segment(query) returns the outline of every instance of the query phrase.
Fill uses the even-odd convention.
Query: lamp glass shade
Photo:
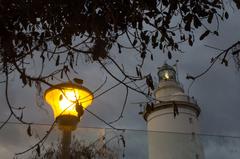
[[[83,86],[72,83],[65,83],[61,84],[55,85],[46,90],[46,91],[44,95],[45,101],[50,105],[52,109],[54,114],[54,118],[64,115],[78,116],[78,112],[76,110],[76,104],[82,105],[83,109],[84,109],[88,107],[92,102],[93,99],[93,95],[91,91],[84,87]]]

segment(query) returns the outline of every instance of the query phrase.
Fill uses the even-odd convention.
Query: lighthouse
[[[158,75],[159,79],[159,84],[155,91],[155,101],[153,105],[147,105],[143,114],[144,119],[147,123],[148,137],[148,149],[149,159],[204,159],[204,155],[201,143],[197,134],[199,133],[199,127],[198,118],[200,114],[200,108],[195,100],[184,93],[183,86],[179,82],[177,78],[177,73],[175,69],[171,66],[166,63],[161,67],[159,67]]]

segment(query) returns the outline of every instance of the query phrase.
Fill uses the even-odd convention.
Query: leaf
[[[198,17],[196,16],[194,16],[194,24],[195,28],[197,28],[202,25],[202,24]]]
[[[207,35],[211,32],[208,30],[206,31],[201,35],[199,39],[202,40],[207,36],[209,36]]]
[[[153,57],[152,53],[150,57],[151,59],[153,62]]]
[[[219,35],[218,31],[214,31],[213,33],[217,36],[219,36]]]
[[[64,70],[61,70],[60,77],[62,80],[63,76]]]
[[[124,147],[126,147],[126,143],[124,138],[123,135],[120,135],[120,138]]]
[[[146,55],[146,51],[142,51],[141,54],[141,58],[144,59],[145,59]]]
[[[119,53],[120,55],[122,53],[121,49],[121,45],[118,43],[117,42]]]
[[[31,126],[30,123],[27,129],[27,133],[29,137],[30,136],[31,138],[32,134],[31,130]]]
[[[140,69],[139,71],[139,75],[142,80],[142,74]]]
[[[168,58],[171,59],[172,59],[172,55],[170,51],[168,51]]]
[[[240,0],[233,0],[235,3],[238,9],[240,9]]]
[[[224,58],[223,58],[221,63],[223,64],[224,63],[227,68],[228,65],[228,61]]]
[[[59,64],[60,56],[58,54],[55,65],[58,66]]]
[[[41,152],[39,144],[38,144],[36,149],[38,157],[40,157]]]
[[[228,12],[225,12],[225,18],[228,19],[229,17],[229,16]]]
[[[24,119],[23,118],[23,109],[21,112],[20,120]]]
[[[75,78],[73,79],[75,83],[80,84],[80,85],[83,84],[83,80],[78,78]]]
[[[146,24],[149,24],[149,18],[148,20],[145,16],[144,20]]]
[[[42,60],[42,65],[44,63],[45,59],[44,54],[43,56],[44,52],[42,52],[40,56]]]
[[[159,49],[162,50],[163,48],[163,46],[161,42],[159,45]]]
[[[179,112],[178,107],[174,101],[173,103],[173,109],[174,113],[174,117],[175,119],[176,115],[179,115]]]
[[[193,36],[189,35],[188,42],[190,46],[193,46],[193,42],[192,37]]]
[[[61,94],[59,97],[59,101],[61,101],[63,99],[63,95]]]
[[[137,76],[141,76],[140,75],[138,68],[136,66],[136,72]]]
[[[32,87],[32,80],[29,79],[28,82],[29,87]]]
[[[78,114],[79,119],[83,114],[84,112],[82,105],[77,103],[75,108]]]
[[[212,23],[213,15],[214,15],[211,11],[208,16],[208,20],[207,18],[208,23]]]
[[[150,74],[146,76],[146,82],[147,86],[151,88],[151,90],[154,90],[154,87],[152,78],[151,74]]]
[[[192,76],[187,74],[186,79],[187,79],[190,80],[188,79],[195,80],[195,77]]]
[[[214,58],[211,58],[210,64],[211,63],[215,62],[214,61]]]
[[[137,44],[137,40],[135,38],[132,45],[135,46]]]
[[[185,26],[184,28],[186,31],[190,31],[191,29],[191,21],[188,21]]]
[[[188,14],[188,15],[184,17],[185,25],[184,29],[187,31],[190,31],[191,29],[191,24],[193,17],[193,15],[192,14]]]
[[[20,78],[21,79],[22,79],[23,84],[26,85],[27,83],[27,78],[25,74],[25,70],[21,73]]]
[[[240,53],[240,49],[235,51],[234,52],[233,50],[232,55],[236,55]]]

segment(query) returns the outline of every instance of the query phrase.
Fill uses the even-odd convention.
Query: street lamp
[[[61,130],[63,134],[62,141],[62,153],[61,155],[62,159],[68,159],[69,157],[70,146],[71,140],[71,132],[76,129],[77,125],[80,120],[80,118],[83,114],[85,109],[91,104],[93,100],[93,96],[92,92],[85,87],[84,88],[81,84],[77,84],[70,82],[66,83],[63,83],[55,85],[52,86],[45,91],[44,98],[46,102],[50,105],[53,111],[54,117],[56,121],[58,124],[59,129]]]

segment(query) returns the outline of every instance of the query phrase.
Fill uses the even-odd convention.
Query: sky
[[[240,114],[240,73],[236,69],[232,61],[227,68],[218,62],[208,73],[194,83],[190,91],[190,95],[196,98],[201,109],[200,121],[201,133],[230,136],[240,136]],[[157,67],[161,66],[165,61],[172,65],[179,59],[178,68],[179,81],[184,85],[186,91],[191,82],[185,78],[187,74],[191,74],[195,75],[202,72],[210,63],[210,59],[219,52],[204,45],[214,46],[221,49],[225,49],[235,42],[239,40],[240,34],[239,30],[240,26],[239,15],[239,11],[230,9],[230,19],[225,22],[221,22],[220,29],[220,37],[210,36],[203,41],[196,41],[193,47],[182,45],[181,47],[184,53],[179,53],[173,54],[173,59],[169,61],[166,54],[161,53],[159,50],[153,50],[154,54],[154,61],[146,61],[144,71],[152,74],[156,83],[158,81],[157,72]],[[11,82],[9,92],[12,105],[26,106],[24,113],[24,119],[33,122],[50,124],[53,120],[53,116],[51,110],[47,104],[38,107],[36,103],[38,97],[35,89],[26,87],[22,88],[22,84],[19,81],[19,76],[15,74],[10,77]],[[146,123],[138,113],[140,110],[138,104],[133,104],[137,102],[142,102],[146,100],[143,96],[136,93],[130,90],[125,112],[124,112],[122,120],[112,125],[119,128],[132,129],[126,132],[130,145],[134,145],[136,141],[131,137],[131,133],[140,138],[146,137],[146,133],[132,130],[146,130]],[[29,140],[26,134],[26,127],[19,125],[14,125],[8,124],[4,129],[0,130],[0,154],[5,156],[5,158],[9,158],[16,152],[22,150],[32,144],[37,140],[32,138]],[[122,85],[96,99],[89,109],[103,119],[107,121],[111,121],[117,118],[121,110],[122,104],[124,101],[125,89]],[[110,87],[116,83],[97,63],[82,63],[79,68],[79,75],[71,74],[72,77],[83,78],[85,86],[92,90],[98,87],[107,78],[107,84],[98,93]],[[230,148],[240,144],[239,138],[225,138],[224,145],[228,145],[229,149],[223,147],[219,137],[209,137],[203,136],[203,143],[206,147],[205,152],[209,158],[223,158],[236,159],[240,153],[240,149],[232,149]],[[90,114],[85,112],[84,116],[78,126],[80,128],[86,128],[93,129],[97,135],[99,129],[93,128],[107,128],[109,127]],[[128,73],[135,72],[136,56],[129,56],[130,52],[126,51],[119,57],[115,57],[120,64],[124,64]],[[7,117],[9,113],[4,94],[4,85],[0,84],[0,97],[1,105],[0,120],[4,121]],[[111,64],[107,64],[108,68],[120,77],[119,72]],[[37,133],[43,134],[46,127],[40,130],[40,125],[33,130]],[[146,140],[142,139],[145,144],[142,149],[146,150]],[[128,151],[129,156],[137,150]],[[128,146],[130,150],[135,146]],[[110,54],[114,57],[114,53]],[[44,85],[44,89],[48,88]]]

